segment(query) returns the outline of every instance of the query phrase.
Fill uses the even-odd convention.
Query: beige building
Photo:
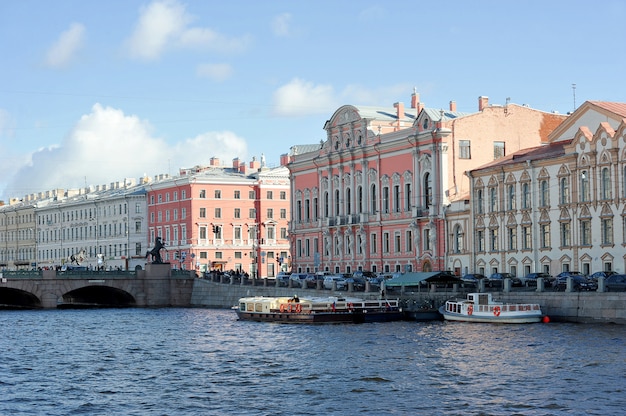
[[[461,274],[507,272],[520,277],[532,272],[545,272],[555,275],[563,271],[575,270],[588,274],[598,271],[613,270],[626,273],[626,221],[626,103],[587,101],[552,131],[547,144],[524,149],[467,173],[471,188],[470,197],[453,203],[446,212],[447,246],[447,265]]]

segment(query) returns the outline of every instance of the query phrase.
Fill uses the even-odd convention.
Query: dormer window
[[[429,119],[427,118],[426,117],[423,121],[423,129],[428,129],[429,123]]]

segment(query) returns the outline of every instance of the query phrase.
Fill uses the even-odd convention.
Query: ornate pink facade
[[[566,117],[543,112],[517,105],[490,106],[486,97],[479,97],[479,111],[475,113],[459,113],[452,101],[448,111],[426,108],[420,103],[417,94],[413,94],[410,109],[405,109],[403,103],[396,103],[393,108],[341,106],[325,124],[326,138],[320,145],[292,146],[289,167],[291,173],[292,215],[290,230],[293,271],[304,272],[324,271],[335,272],[352,272],[358,270],[385,272],[442,270],[446,268],[445,215],[450,202],[469,192],[469,184],[464,172],[524,147],[546,143],[549,132]]]

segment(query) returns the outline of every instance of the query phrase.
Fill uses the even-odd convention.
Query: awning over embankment
[[[385,282],[385,287],[415,286],[419,286],[422,282],[431,283],[458,283],[463,282],[459,278],[453,275],[449,272],[411,272],[400,275],[386,281]]]

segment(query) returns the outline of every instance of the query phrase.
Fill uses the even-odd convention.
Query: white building
[[[119,268],[123,270],[132,269],[145,264],[144,256],[148,248],[146,189],[143,184],[137,185],[137,181],[133,179],[92,188],[59,192],[37,202],[35,210],[36,218],[37,253],[36,264],[42,268],[52,268],[72,263],[71,255],[81,258],[77,261],[84,266],[109,270]]]
[[[626,272],[626,131],[626,103],[587,101],[549,135],[549,144],[519,151],[492,163],[467,172],[470,182],[470,197],[452,204],[446,212],[447,264],[450,269],[460,270],[461,274],[507,272],[520,276],[533,272],[545,272],[555,275],[562,271],[577,270],[587,274],[603,270]]]

